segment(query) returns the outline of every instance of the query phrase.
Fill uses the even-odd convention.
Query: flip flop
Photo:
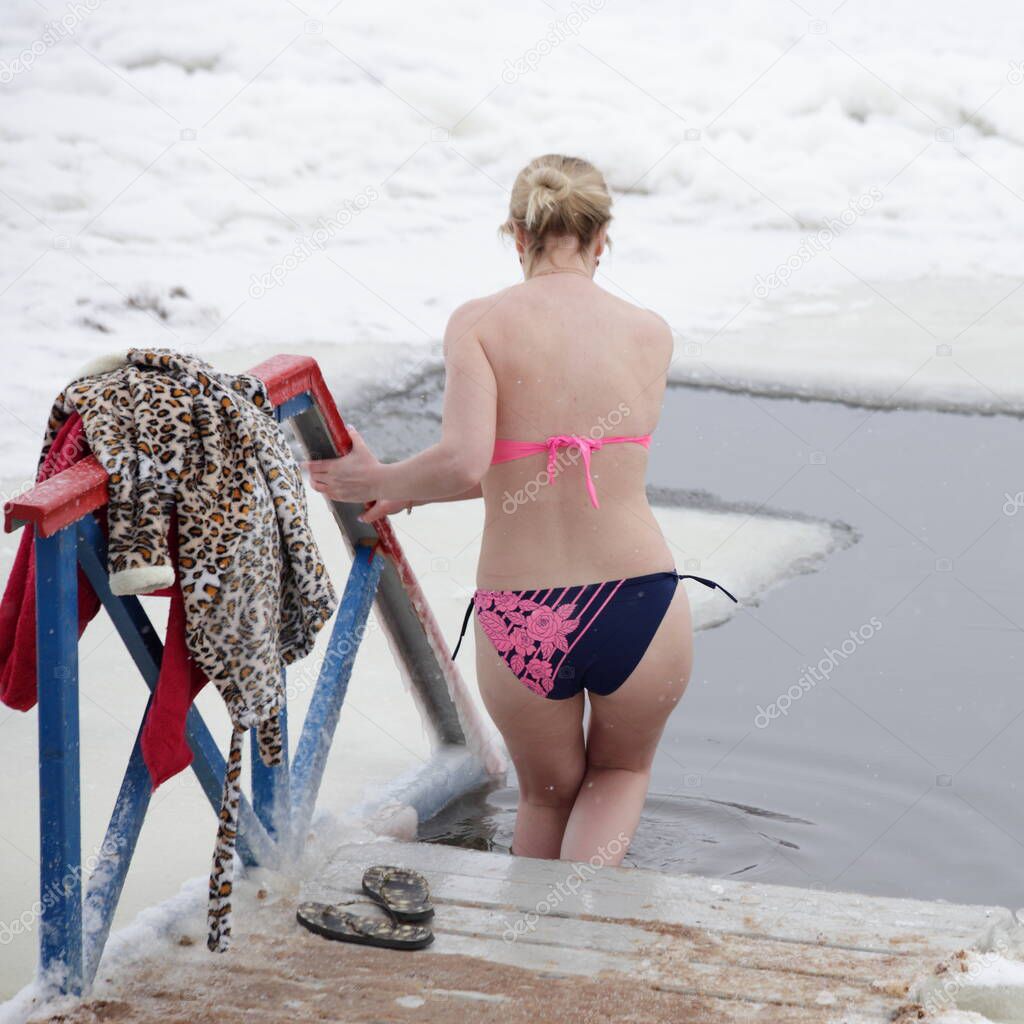
[[[418,922],[430,919],[435,913],[431,904],[428,883],[422,875],[410,869],[378,864],[367,869],[363,875],[362,888],[369,897],[382,906],[400,922]]]
[[[307,902],[299,905],[296,914],[297,921],[308,930],[327,939],[396,950],[414,950],[424,948],[433,942],[434,936],[429,927],[399,923],[387,918],[370,918],[344,911],[340,905]]]

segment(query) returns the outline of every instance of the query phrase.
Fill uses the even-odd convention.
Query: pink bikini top
[[[548,458],[547,470],[550,481],[557,477],[557,448],[562,447],[578,447],[582,455],[585,469],[586,485],[593,508],[599,508],[596,492],[590,469],[591,453],[608,444],[626,442],[639,444],[648,449],[652,435],[606,437],[598,439],[575,435],[552,435],[543,442],[534,442],[496,439],[491,465],[515,460],[536,454],[547,452]]]

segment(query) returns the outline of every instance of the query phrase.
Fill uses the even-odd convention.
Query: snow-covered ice
[[[972,952],[953,970],[933,978],[923,989],[919,1000],[933,1011],[933,1019],[942,1024],[968,1024],[972,1022],[991,1021],[1010,1024],[1024,1020],[1024,960],[1008,958],[995,953]]]
[[[1024,8],[1004,0],[983,0],[969,14],[951,0],[919,9],[872,0],[833,6],[647,3],[470,4],[467,0],[306,6],[277,0],[140,6],[124,0],[10,0],[0,31],[0,225],[0,314],[9,382],[0,396],[8,424],[0,443],[0,473],[26,476],[51,394],[83,358],[119,345],[160,343],[205,352],[229,349],[335,349],[356,388],[376,369],[402,377],[401,362],[383,354],[389,345],[420,346],[431,364],[447,313],[463,299],[510,284],[516,262],[495,236],[514,174],[530,155],[552,150],[582,152],[603,167],[617,197],[614,253],[601,263],[603,284],[665,314],[678,333],[680,378],[758,384],[886,401],[930,355],[933,362],[900,397],[922,401],[962,390],[967,404],[1024,406],[1022,351],[1008,336],[1022,321],[1018,276],[1021,207]],[[928,316],[914,289],[964,281],[961,334],[917,326]],[[873,305],[893,315],[880,333],[862,313]],[[987,314],[997,305],[1008,322],[996,329]]]

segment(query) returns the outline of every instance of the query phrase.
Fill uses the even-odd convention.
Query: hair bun
[[[558,168],[550,166],[541,166],[534,169],[528,180],[528,195],[525,221],[528,229],[541,235],[555,216],[560,206],[569,199],[573,191],[572,182],[568,175]]]
[[[509,214],[501,230],[507,234],[526,233],[524,265],[528,271],[550,237],[574,237],[579,248],[586,248],[611,219],[611,197],[603,177],[595,167],[584,159],[554,154],[548,154],[531,161],[516,177],[510,197]]]
[[[553,198],[557,201],[568,198],[572,189],[572,182],[568,175],[560,169],[550,166],[537,167],[532,175],[529,183],[531,191],[541,190],[554,193]]]

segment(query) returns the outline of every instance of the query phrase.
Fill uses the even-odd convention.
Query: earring
[[[524,261],[522,256],[520,256],[519,259],[520,264],[523,265]]]

